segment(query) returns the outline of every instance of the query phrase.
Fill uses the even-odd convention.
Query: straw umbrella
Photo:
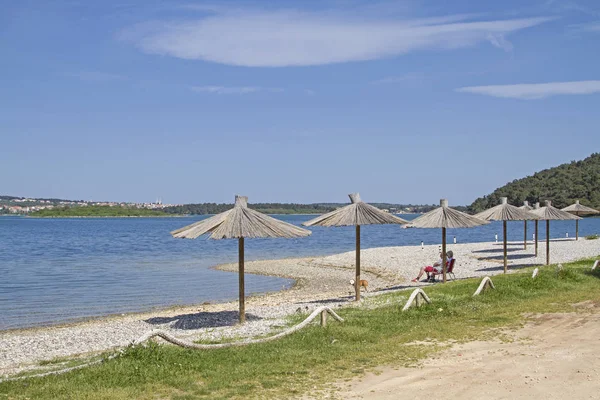
[[[478,218],[489,221],[503,221],[503,236],[504,270],[505,274],[507,271],[507,221],[519,220],[538,220],[537,216],[530,213],[515,206],[508,204],[507,197],[501,197],[501,204],[484,211],[475,215]]]
[[[443,277],[443,282],[446,282],[446,228],[468,228],[488,224],[489,222],[461,212],[448,207],[448,201],[445,199],[440,199],[440,207],[433,210],[411,221],[410,226],[420,228],[442,228],[442,255]]]
[[[535,209],[530,212],[536,215],[542,220],[546,220],[546,265],[550,265],[550,255],[549,251],[550,247],[550,220],[577,220],[582,218],[577,216],[553,207],[550,200],[546,200],[546,206],[536,209]]]
[[[524,220],[524,248],[526,251],[527,247],[527,220]],[[526,211],[530,211],[534,208],[529,205],[528,201],[524,201],[522,206],[518,207],[521,209]]]
[[[579,200],[577,199],[575,203],[560,210],[568,212],[577,216],[597,214],[600,212],[594,209],[580,204]],[[579,220],[576,220],[576,240],[578,240],[578,226]]]
[[[348,205],[303,223],[304,226],[314,226],[316,225],[328,227],[339,226],[355,226],[356,232],[356,259],[355,294],[356,301],[360,301],[360,229],[361,225],[379,224],[408,224],[409,222],[393,215],[382,211],[375,207],[361,201],[359,193],[349,194],[351,204]]]
[[[239,320],[241,324],[245,321],[244,262],[244,238],[296,238],[310,236],[310,231],[265,215],[247,207],[247,196],[235,196],[235,207],[222,213],[171,232],[173,237],[193,239],[210,232],[209,239],[238,239],[239,263]]]

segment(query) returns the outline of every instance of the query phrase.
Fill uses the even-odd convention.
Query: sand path
[[[365,399],[382,400],[403,398],[420,399],[529,399],[534,398],[557,399],[573,398],[582,399],[600,399],[600,305],[587,302],[579,305],[587,309],[580,313],[546,314],[536,316],[523,328],[514,334],[515,340],[511,342],[489,341],[477,341],[455,346],[426,361],[419,368],[395,368],[387,367],[380,369],[380,374],[369,373],[364,377],[338,384],[340,390],[335,396],[342,399]]]

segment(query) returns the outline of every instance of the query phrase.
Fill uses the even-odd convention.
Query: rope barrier
[[[213,344],[200,344],[177,338],[169,332],[162,330],[153,330],[148,332],[131,343],[134,346],[140,345],[152,338],[159,337],[171,343],[185,348],[202,350],[206,350],[231,347],[236,347],[273,341],[289,335],[305,327],[321,313],[321,324],[326,325],[326,314],[330,314],[334,319],[340,322],[345,321],[329,307],[323,306],[316,309],[302,322],[276,335],[264,338],[247,340],[236,342]],[[89,362],[84,364],[55,371],[50,371],[32,375],[28,375],[10,378],[0,379],[0,383],[25,379],[49,376],[62,374],[87,367],[99,364],[116,358],[123,354],[124,350],[122,349],[106,358]]]

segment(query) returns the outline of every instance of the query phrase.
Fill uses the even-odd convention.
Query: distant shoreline
[[[142,216],[98,216],[91,215],[87,216],[36,216],[24,215],[23,217],[29,218],[40,219],[71,219],[92,218],[96,219],[109,218],[166,218],[175,217],[173,218],[185,217],[185,215],[172,214],[174,215],[154,215],[150,216],[146,215]]]
[[[1,216],[16,216],[29,218],[44,219],[60,219],[83,218],[155,218],[184,217],[207,216],[212,216],[216,214],[180,214],[158,215],[130,216],[96,216],[92,215],[86,216],[42,216],[20,215],[22,214],[14,215],[7,214],[5,215],[0,215]],[[279,213],[277,214],[268,214],[266,215],[279,216],[317,216],[323,214],[315,213],[287,213],[283,214]],[[420,215],[420,213],[392,213],[392,215]]]

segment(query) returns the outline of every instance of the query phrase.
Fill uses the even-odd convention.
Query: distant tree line
[[[573,203],[578,200],[583,204],[596,209],[600,209],[600,153],[593,153],[591,156],[581,161],[574,161],[538,172],[531,176],[515,180],[497,189],[490,194],[477,199],[468,207],[470,212],[478,212],[496,205],[500,203],[500,197],[508,197],[508,203],[521,206],[525,200],[532,204],[539,201],[543,207],[545,200],[551,200],[554,207],[562,208]]]
[[[332,211],[347,204],[348,203],[317,203],[309,204],[287,203],[253,203],[248,205],[249,208],[268,214],[321,214]],[[164,208],[163,211],[170,214],[187,214],[194,215],[217,214],[233,208],[233,204],[217,203],[201,203],[197,204],[188,204],[169,207]],[[433,205],[406,205],[387,203],[370,203],[379,209],[396,210],[405,210],[408,206],[414,212],[419,213],[426,212],[436,207]]]
[[[29,215],[35,217],[148,217],[165,216],[170,215],[158,210],[154,210],[142,208],[115,206],[90,206],[66,207],[57,207],[50,209],[45,209],[30,213]]]

